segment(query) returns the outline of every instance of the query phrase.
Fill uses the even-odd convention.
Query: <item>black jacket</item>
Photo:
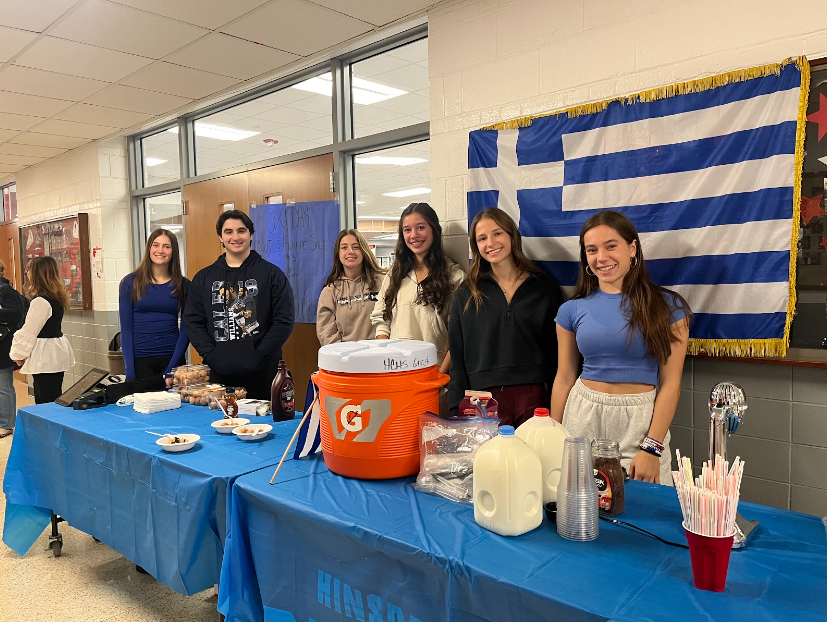
[[[254,249],[240,267],[234,268],[229,267],[223,254],[211,265],[199,271],[193,278],[184,313],[184,317],[190,341],[204,360],[218,375],[236,377],[257,372],[282,355],[282,346],[291,334],[294,321],[294,307],[292,290],[287,278],[280,268],[264,260]]]
[[[9,354],[13,338],[13,334],[16,330],[21,321],[23,312],[20,300],[16,291],[6,278],[0,277],[0,324],[8,325],[13,331],[6,337],[0,341],[0,369],[6,369],[14,366],[14,362],[10,359]]]
[[[464,310],[471,295],[466,283],[461,284],[453,299],[448,326],[449,349],[451,354],[450,377],[448,388],[448,403],[454,414],[467,389],[484,390],[495,387],[528,384],[546,384],[550,389],[556,374],[558,357],[555,318],[563,299],[559,286],[553,277],[543,272],[531,274],[519,287],[508,304],[500,286],[487,274],[478,278],[478,286],[484,298],[478,311],[473,302]]]

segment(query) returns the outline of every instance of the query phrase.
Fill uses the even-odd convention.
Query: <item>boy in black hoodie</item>
[[[215,228],[226,251],[211,265],[199,271],[193,279],[183,316],[191,342],[211,370],[211,381],[247,388],[248,398],[270,399],[270,386],[275,376],[283,345],[292,331],[294,320],[293,293],[287,278],[281,269],[263,259],[251,246],[254,225],[248,215],[238,209],[221,213]]]

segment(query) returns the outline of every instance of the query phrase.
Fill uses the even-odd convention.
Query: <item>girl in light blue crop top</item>
[[[591,217],[582,228],[580,236],[580,272],[573,298],[561,306],[556,319],[558,340],[558,368],[552,391],[551,416],[564,425],[572,436],[613,439],[620,443],[621,463],[634,479],[671,485],[671,462],[668,431],[677,406],[691,314],[688,304],[680,295],[652,283],[645,266],[638,234],[630,220],[620,213],[606,210]],[[581,354],[584,360],[582,372],[577,376]]]

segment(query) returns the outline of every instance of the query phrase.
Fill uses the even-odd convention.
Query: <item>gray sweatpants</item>
[[[619,442],[621,454],[621,465],[628,470],[631,461],[640,450],[639,445],[647,435],[652,420],[656,390],[638,394],[622,394],[616,395],[595,391],[585,386],[579,377],[569,395],[564,409],[563,424],[572,437],[601,438],[613,439]],[[671,451],[669,445],[671,436],[668,431],[663,442],[664,450],[660,460],[660,484],[672,486],[671,467]]]

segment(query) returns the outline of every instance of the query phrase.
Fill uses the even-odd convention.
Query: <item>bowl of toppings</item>
[[[224,434],[231,434],[236,427],[245,425],[249,423],[249,419],[243,418],[226,418],[212,422],[211,426],[218,432]]]
[[[257,424],[253,425],[245,425],[239,426],[233,429],[233,433],[242,440],[249,441],[258,440],[264,438],[272,430],[272,426],[268,424]]]
[[[156,444],[160,446],[164,451],[171,452],[180,452],[188,450],[194,446],[196,442],[200,440],[200,436],[196,434],[178,434],[176,435],[170,434],[157,439]]]

